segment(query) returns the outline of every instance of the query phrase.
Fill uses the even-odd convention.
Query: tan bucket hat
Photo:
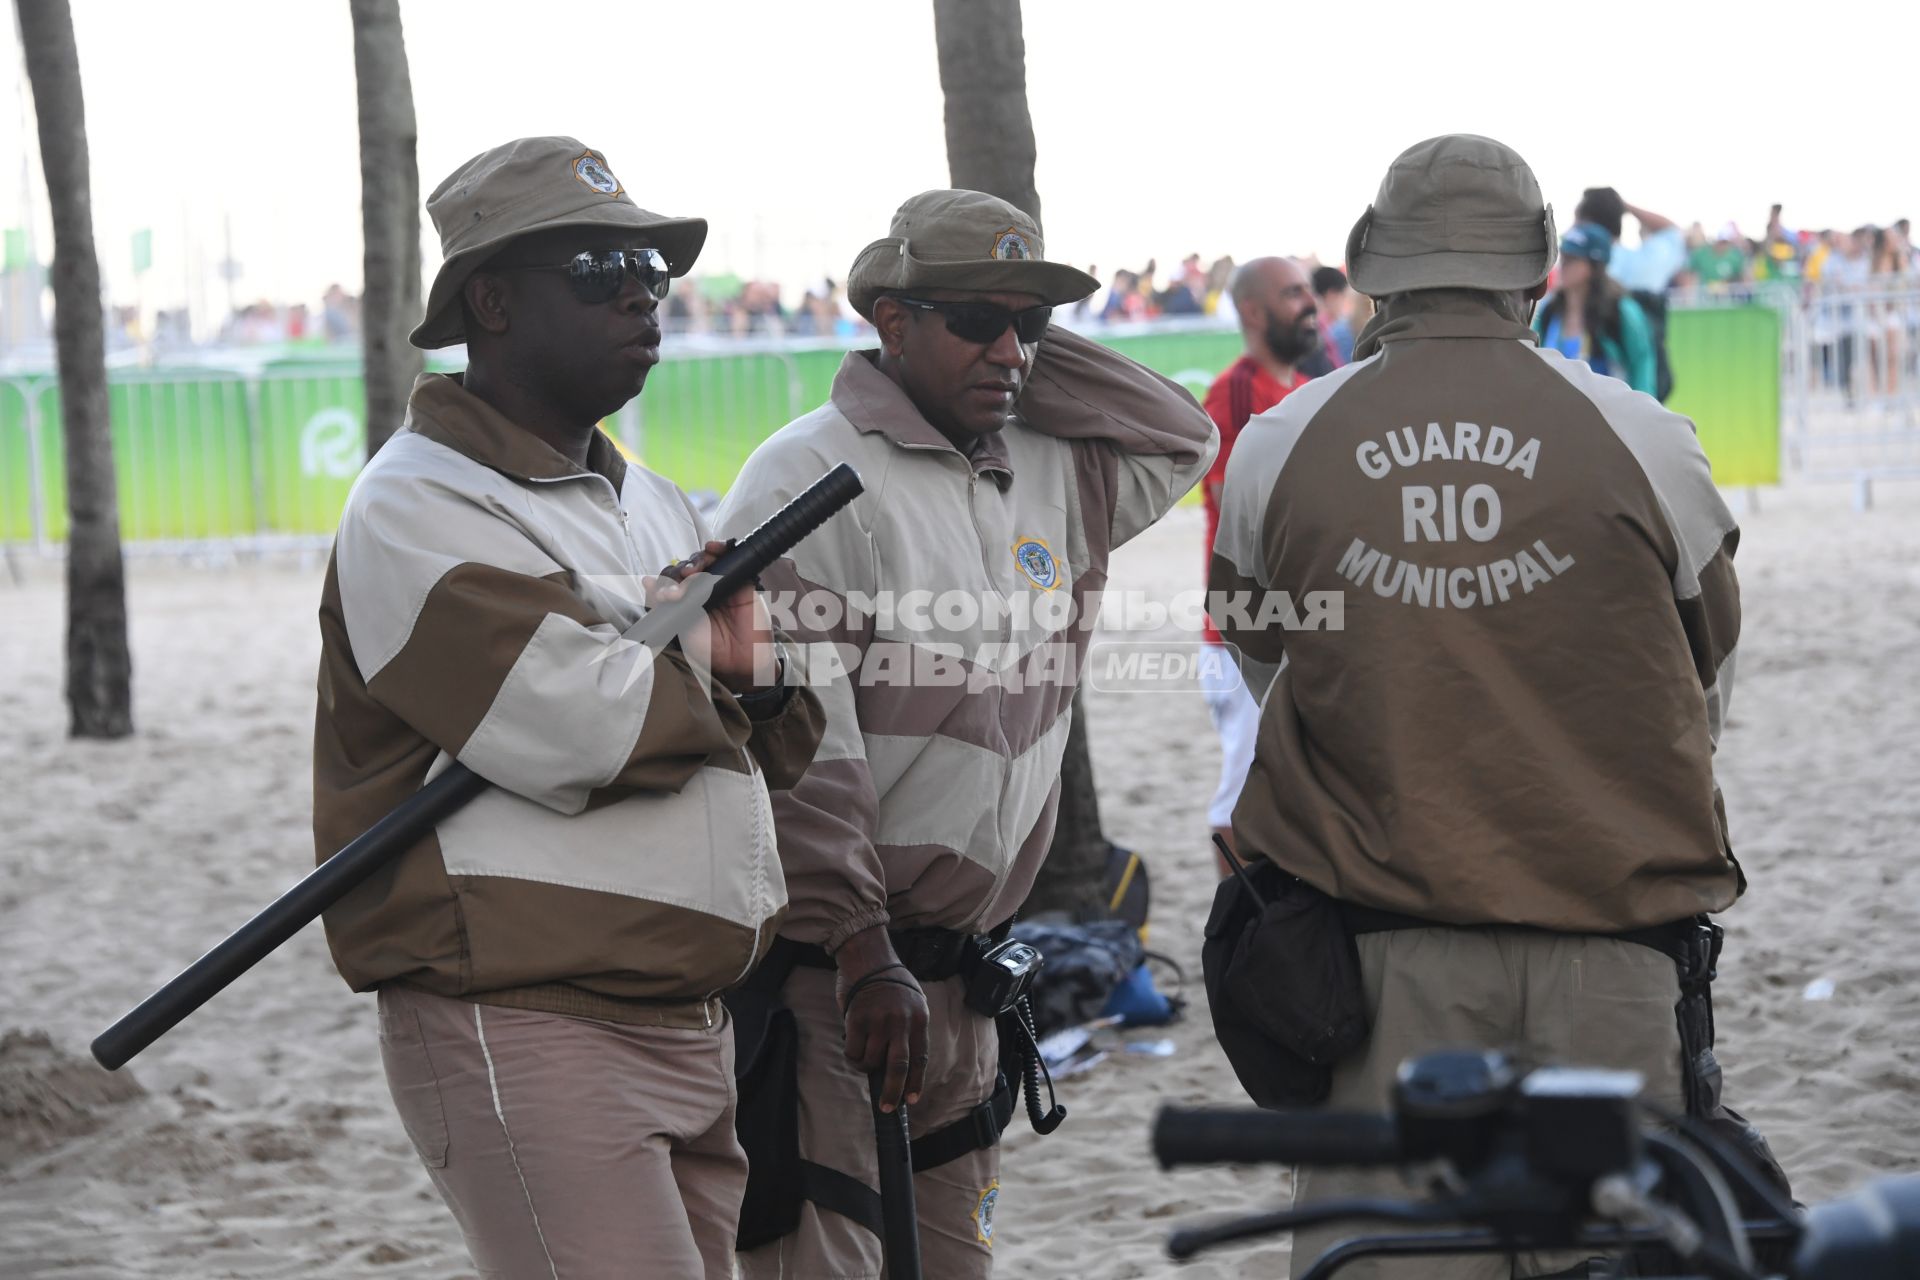
[[[873,302],[884,292],[924,288],[1031,293],[1053,306],[1076,301],[1099,288],[1097,279],[1066,264],[1044,261],[1041,232],[1031,217],[1013,205],[987,193],[965,190],[930,190],[911,197],[895,212],[888,235],[862,249],[849,272],[848,298],[858,313],[871,320]]]
[[[568,136],[521,138],[477,155],[448,175],[425,203],[441,239],[444,260],[429,291],[423,322],[409,336],[413,345],[430,350],[465,340],[459,293],[472,272],[517,237],[562,226],[607,226],[628,234],[637,231],[668,260],[673,276],[684,276],[697,258],[708,232],[704,218],[672,218],[638,208],[609,168],[605,156]]]
[[[1557,244],[1553,216],[1527,163],[1511,148],[1493,139],[1469,134],[1450,134],[1422,141],[1404,152],[1392,163],[1375,199],[1350,233],[1346,255],[1352,287],[1374,298],[1410,291],[1451,287],[1501,291],[1529,289],[1546,279],[1555,259]]]

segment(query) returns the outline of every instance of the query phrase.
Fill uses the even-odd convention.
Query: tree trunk
[[[933,0],[940,77],[945,103],[945,130],[951,182],[957,188],[985,191],[1013,203],[1040,223],[1042,214],[1034,176],[1036,147],[1026,93],[1020,0]],[[1103,882],[1109,846],[1102,830],[1087,737],[1083,695],[1074,693],[1070,728],[1061,770],[1061,796],[1054,838],[1023,911],[1064,910],[1078,917],[1105,914]]]
[[[367,453],[370,458],[402,423],[412,385],[424,367],[424,353],[408,342],[407,334],[420,321],[422,305],[417,128],[398,0],[350,0],[353,25],[360,143],[364,253],[364,290],[362,308]]]
[[[952,186],[987,192],[1010,202],[1040,222],[1042,214],[1034,178],[1036,147],[1026,93],[1023,32],[1019,0],[934,0],[935,30],[941,83],[945,102],[945,132]]]
[[[102,290],[91,219],[89,156],[77,48],[67,0],[20,0],[17,9],[27,72],[32,89],[54,233],[54,255],[51,279],[55,303],[55,338],[62,413],[69,522],[67,573],[68,605],[66,692],[71,736],[110,739],[131,735],[131,666],[104,349]]]

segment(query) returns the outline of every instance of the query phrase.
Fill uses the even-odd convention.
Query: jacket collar
[[[1436,289],[1395,295],[1383,300],[1379,309],[1357,338],[1352,359],[1356,362],[1376,353],[1383,344],[1396,341],[1455,338],[1513,340],[1532,343],[1537,340],[1530,327],[1504,315],[1473,290]]]
[[[596,431],[589,443],[587,468],[581,468],[464,388],[461,374],[423,373],[416,381],[409,400],[406,427],[487,467],[522,481],[554,481],[595,474],[607,479],[618,493],[623,481],[627,463],[604,431]]]
[[[852,351],[847,353],[834,380],[830,398],[835,408],[860,432],[883,435],[901,447],[949,452],[967,462],[974,474],[989,473],[1004,491],[1014,475],[1005,436],[1010,427],[983,437],[971,455],[963,454],[929,422],[902,389],[874,365],[875,351]]]

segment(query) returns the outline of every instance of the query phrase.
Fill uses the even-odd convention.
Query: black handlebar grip
[[[841,462],[718,557],[707,570],[716,580],[709,598],[717,601],[725,599],[744,584],[750,582],[864,490],[861,478],[851,465]]]
[[[1184,1109],[1163,1107],[1154,1124],[1152,1139],[1155,1155],[1164,1168],[1190,1164],[1269,1163],[1296,1165],[1363,1167],[1394,1165],[1402,1160],[1396,1127],[1386,1115],[1329,1111],[1285,1112],[1219,1108]]]

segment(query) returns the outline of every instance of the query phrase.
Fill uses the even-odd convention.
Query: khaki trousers
[[[877,1159],[868,1080],[845,1056],[844,1023],[836,1001],[833,971],[797,967],[783,990],[798,1025],[799,1148],[802,1159],[827,1166],[878,1190]],[[928,1280],[983,1280],[991,1273],[994,1212],[998,1197],[998,1147],[977,1150],[914,1178],[923,1271]],[[911,1133],[920,1137],[959,1119],[992,1094],[998,1071],[998,1036],[993,1021],[966,1008],[960,979],[923,983],[929,1007],[929,1061],[920,1104],[910,1109]],[[739,1255],[746,1280],[879,1280],[883,1275],[882,1241],[866,1228],[809,1202],[802,1206],[799,1229],[778,1241]]]
[[[726,1280],[734,1275],[734,1240],[747,1163],[734,1135],[733,1035],[724,1023],[709,1029],[637,1026],[471,1003],[396,986],[379,991],[380,1039],[390,1089],[406,1131],[463,1233],[480,1275],[524,1280],[596,1277]]]
[[[1500,929],[1415,929],[1363,934],[1357,940],[1373,1031],[1363,1052],[1335,1069],[1327,1108],[1386,1111],[1397,1067],[1406,1058],[1439,1048],[1493,1048],[1517,1051],[1534,1063],[1635,1070],[1645,1075],[1647,1098],[1675,1110],[1684,1110],[1680,1045],[1675,1012],[1680,990],[1674,962],[1651,948],[1619,940]],[[1581,1254],[1510,1257],[1355,1262],[1337,1273],[1337,1280],[1506,1280],[1550,1274],[1580,1263]],[[1407,1196],[1419,1190],[1396,1172],[1304,1169],[1295,1170],[1295,1204],[1354,1196]],[[1344,1239],[1395,1232],[1384,1224],[1359,1223],[1310,1228],[1294,1234],[1291,1274],[1297,1277],[1326,1249]]]

